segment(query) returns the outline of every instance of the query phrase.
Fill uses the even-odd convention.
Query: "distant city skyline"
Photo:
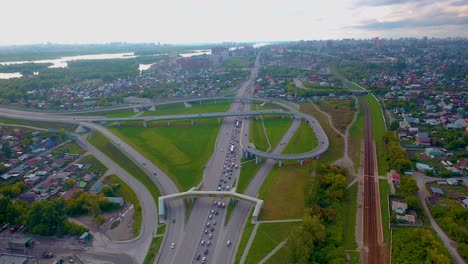
[[[3,11],[0,17],[0,23],[4,25],[0,31],[0,45],[38,44],[47,42],[69,44],[123,42],[154,42],[179,44],[194,43],[245,42],[259,41],[316,40],[351,38],[361,38],[440,37],[468,37],[468,0],[330,0],[317,2],[306,0],[283,1],[279,0],[203,0],[196,1],[182,0],[136,0],[132,1],[120,0],[102,0],[98,1],[88,0],[75,1],[45,0],[38,1],[26,0],[18,0],[0,4]]]

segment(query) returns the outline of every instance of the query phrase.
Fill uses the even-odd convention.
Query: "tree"
[[[406,175],[407,176],[402,176],[400,180],[400,192],[406,197],[412,195],[413,195],[418,191],[418,187],[416,181],[413,177]]]
[[[391,122],[390,126],[390,130],[392,131],[396,131],[399,127],[399,121],[395,120]]]
[[[65,203],[63,199],[52,199],[50,200],[44,200],[33,203],[29,216],[28,222],[30,226],[32,233],[38,234],[46,236],[56,235],[63,235],[65,231],[64,227],[67,217],[65,211]]]

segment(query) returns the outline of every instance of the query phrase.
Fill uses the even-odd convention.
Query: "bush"
[[[89,231],[89,229],[81,225],[74,222],[68,221],[66,221],[64,225],[64,228],[65,234],[74,235],[80,235],[84,233]]]
[[[97,216],[93,219],[94,223],[98,225],[99,226],[105,223],[105,217],[103,215],[99,215]]]

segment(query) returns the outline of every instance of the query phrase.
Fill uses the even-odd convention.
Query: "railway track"
[[[375,157],[375,150],[373,141],[371,117],[366,102],[360,97],[361,104],[362,103],[365,116],[364,152],[364,189],[364,201],[363,230],[364,234],[363,239],[365,251],[363,255],[364,263],[371,264],[386,264],[385,252],[381,238],[382,226],[380,212],[380,200],[378,189],[378,177],[375,177],[376,162]]]

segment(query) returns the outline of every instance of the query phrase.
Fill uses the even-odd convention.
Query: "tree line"
[[[290,263],[345,263],[346,259],[345,250],[343,246],[343,203],[344,194],[347,183],[344,169],[339,167],[325,164],[320,168],[316,177],[312,177],[305,190],[306,208],[302,223],[300,227],[293,231],[288,241]]]

